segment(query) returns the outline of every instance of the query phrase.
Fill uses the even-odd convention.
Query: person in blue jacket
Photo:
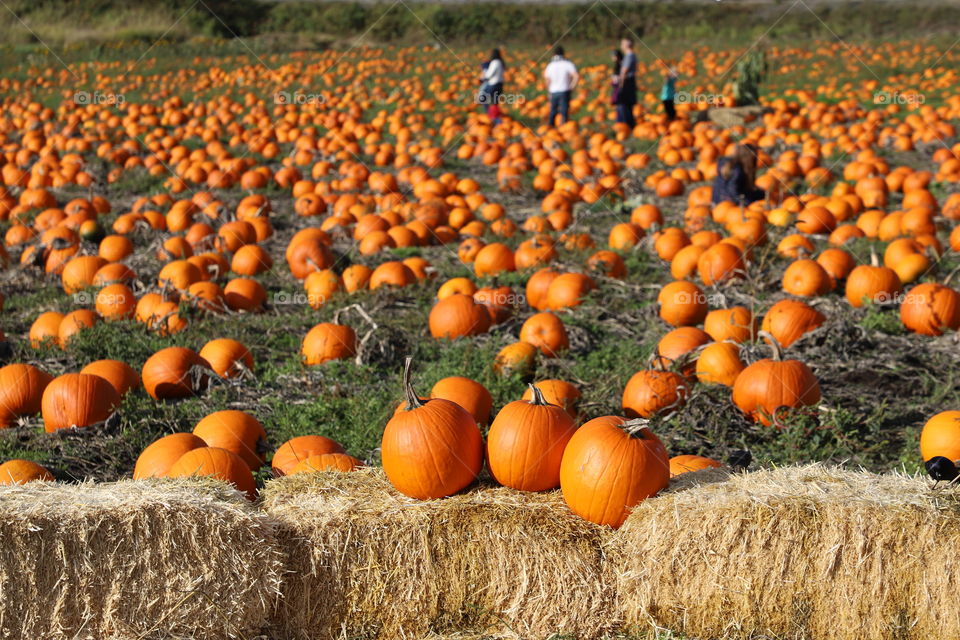
[[[676,89],[676,81],[679,76],[675,68],[669,68],[662,87],[660,97],[668,122],[671,122],[676,119],[675,99]]]
[[[734,155],[729,157],[723,157],[718,161],[717,174],[713,184],[712,195],[712,203],[715,205],[725,201],[733,202],[739,205],[746,205],[765,198],[764,191],[755,186],[757,162],[757,148],[750,144],[741,144],[736,147]]]

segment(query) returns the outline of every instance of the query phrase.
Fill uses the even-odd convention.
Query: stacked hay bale
[[[275,621],[277,637],[312,639],[361,636],[418,637],[428,633],[472,630],[530,639],[565,633],[584,639],[599,637],[616,625],[615,599],[604,566],[601,544],[605,531],[570,514],[558,493],[526,494],[503,488],[484,488],[443,500],[421,502],[401,496],[389,484],[380,469],[355,472],[310,474],[287,477],[267,483],[262,508],[278,521],[280,542],[287,548],[289,574],[283,584],[283,598]]]
[[[954,489],[933,491],[926,479],[855,472],[815,465],[729,476],[714,472],[690,473],[680,486],[639,506],[609,545],[626,625],[648,629],[651,624],[698,637],[725,638],[892,639],[960,637],[960,555],[960,502]]]
[[[196,640],[247,636],[261,631],[274,607],[283,567],[272,524],[236,491],[219,483],[201,480],[169,480],[70,485],[38,483],[0,487],[0,638],[73,639],[190,637]]]

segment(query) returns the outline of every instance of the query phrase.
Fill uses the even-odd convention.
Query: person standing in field
[[[572,92],[575,88],[579,80],[579,75],[574,63],[565,58],[563,46],[557,46],[554,51],[554,55],[551,61],[544,70],[543,77],[546,81],[550,100],[549,126],[555,126],[556,115],[560,115],[561,123],[567,122],[569,117],[569,108]]]
[[[669,68],[662,87],[660,96],[668,122],[671,122],[676,119],[675,98],[676,88],[675,88],[678,75],[676,68]]]
[[[481,99],[486,106],[487,115],[494,124],[499,124],[501,113],[500,104],[502,99],[502,95],[505,67],[500,50],[496,48],[491,51],[490,58],[483,67]]]
[[[620,49],[613,49],[612,54],[613,63],[611,85],[612,85],[611,100],[610,105],[617,105],[619,93],[620,72],[622,65],[624,56]]]
[[[633,42],[628,38],[622,38],[621,43],[621,50],[623,54],[623,60],[620,68],[618,82],[618,91],[616,104],[617,114],[617,122],[626,124],[632,130],[636,124],[633,109],[637,101],[636,69],[637,65],[637,59],[633,49]]]

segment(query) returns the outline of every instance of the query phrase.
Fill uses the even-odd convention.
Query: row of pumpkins
[[[485,445],[478,424],[488,423],[493,400],[481,384],[464,377],[448,377],[435,384],[428,399],[417,396],[410,383],[410,358],[403,373],[406,396],[384,429],[381,454],[386,475],[399,492],[417,499],[442,498],[461,491],[475,481],[486,463],[494,479],[501,485],[523,491],[544,491],[559,487],[573,512],[600,525],[620,526],[632,506],[664,488],[672,475],[721,464],[706,457],[685,455],[669,459],[662,443],[645,425],[645,421],[609,416],[594,418],[577,429],[574,403],[580,393],[571,384],[554,379],[531,385],[523,399],[506,404],[493,418]],[[163,437],[146,448],[136,462],[133,479],[156,477],[214,476],[231,483],[253,500],[257,494],[253,473],[265,463],[267,433],[256,418],[239,410],[213,412],[198,422],[191,433],[176,433]],[[270,462],[275,476],[321,471],[350,471],[363,465],[361,461],[347,454],[339,443],[323,436],[297,436],[279,447]],[[85,384],[113,401],[137,384],[132,369],[125,371],[113,361],[103,361],[84,368],[85,374],[67,374],[46,383],[42,401],[45,423],[49,409]],[[54,479],[48,470],[30,461],[14,460],[0,465],[0,484]],[[30,384],[43,386],[42,372],[27,365],[10,365],[0,371],[0,376],[20,374]],[[110,414],[102,412],[89,417],[103,420]]]

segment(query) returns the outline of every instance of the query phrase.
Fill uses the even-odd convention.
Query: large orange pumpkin
[[[411,359],[407,358],[404,370],[404,386],[408,405],[389,420],[385,428],[381,445],[381,455],[384,471],[392,485],[403,494],[418,499],[440,498],[452,495],[474,482],[483,465],[483,443],[480,431],[473,417],[464,409],[454,402],[440,398],[423,401],[417,396],[410,382]]]
[[[758,329],[756,318],[750,310],[742,306],[737,306],[729,308],[710,311],[704,320],[704,330],[714,340],[718,342],[729,340],[736,342],[744,342],[753,339]]]
[[[883,304],[893,302],[902,289],[901,282],[896,272],[892,269],[887,267],[868,265],[860,265],[852,270],[848,276],[846,283],[846,298],[853,307],[861,307],[865,301],[876,304]]]
[[[921,283],[906,293],[900,307],[900,315],[903,325],[912,332],[932,336],[942,335],[945,329],[956,330],[960,327],[960,293],[939,283]]]
[[[782,409],[793,409],[814,406],[820,402],[821,393],[818,381],[806,364],[796,360],[783,360],[780,346],[771,335],[761,332],[773,347],[773,357],[755,362],[744,369],[737,378],[733,386],[732,398],[735,405],[747,415],[767,426],[776,423]]]
[[[645,425],[645,421],[631,421],[615,416],[602,416],[589,421],[574,433],[563,454],[560,472],[560,486],[565,501],[573,512],[591,522],[616,528],[621,526],[633,508],[643,500],[654,495],[667,486],[670,476],[666,449],[661,442]]]
[[[53,377],[32,365],[16,363],[0,368],[0,428],[7,428],[13,425],[17,418],[23,416],[35,415],[41,411],[43,393]]]
[[[229,338],[222,338],[209,341],[199,352],[200,357],[207,361],[212,369],[220,376],[224,378],[232,378],[240,375],[245,371],[252,371],[254,367],[253,357],[247,348],[240,342]]]
[[[254,417],[244,412],[236,410],[223,410],[209,414],[198,422],[193,429],[193,434],[202,439],[208,446],[222,448],[239,455],[254,472],[264,464],[267,447],[267,437],[263,425]]]
[[[169,399],[190,397],[198,394],[207,388],[208,376],[205,371],[210,365],[193,350],[182,347],[168,347],[153,354],[145,363],[141,371],[141,379],[148,394],[155,399]]]
[[[801,301],[787,299],[779,301],[770,308],[764,317],[761,327],[763,331],[768,332],[784,347],[788,347],[806,333],[822,325],[826,320],[824,315],[809,305]]]
[[[120,405],[120,395],[108,381],[98,376],[89,374],[69,373],[54,379],[44,390],[41,407],[45,430],[49,433],[62,429],[87,427],[107,419]]]
[[[668,324],[674,327],[699,324],[704,321],[709,308],[706,296],[696,284],[688,281],[679,280],[667,284],[662,287],[657,297],[660,317]]]
[[[492,475],[502,485],[524,491],[543,491],[560,486],[560,468],[563,452],[575,429],[571,416],[564,408],[547,403],[541,391],[531,384],[532,399],[515,401],[504,406],[497,415],[491,425],[487,442],[488,465]]]

